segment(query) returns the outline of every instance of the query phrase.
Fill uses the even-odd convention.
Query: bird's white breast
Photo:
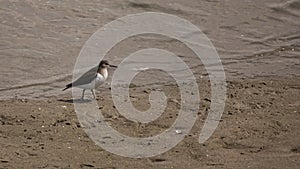
[[[98,73],[96,75],[95,79],[90,82],[90,83],[78,86],[79,88],[88,89],[94,89],[96,88],[105,82],[108,76],[108,72],[106,69],[102,71],[102,74]]]
[[[108,74],[106,70],[104,74],[105,75],[103,75],[99,73],[97,73],[97,75],[95,79],[95,87],[97,87],[102,84],[104,83],[108,76]]]

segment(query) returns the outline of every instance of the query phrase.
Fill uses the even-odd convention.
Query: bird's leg
[[[84,100],[84,94],[86,89],[83,89],[82,96],[81,100]]]
[[[141,126],[141,122],[137,122],[136,125],[136,134],[138,135],[140,132]]]
[[[94,98],[95,100],[96,98],[95,94],[92,88],[91,90],[92,94]]]

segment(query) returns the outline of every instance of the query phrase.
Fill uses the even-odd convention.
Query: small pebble
[[[21,99],[21,102],[23,102],[27,103],[27,99],[23,99],[25,98]]]
[[[178,134],[182,134],[182,131],[180,130],[176,130],[174,131]]]

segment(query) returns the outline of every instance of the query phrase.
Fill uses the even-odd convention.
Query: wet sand
[[[26,1],[18,2],[2,0],[0,11],[1,15],[0,66],[0,99],[7,99],[17,97],[42,99],[62,95],[60,89],[71,80],[74,65],[81,49],[86,41],[93,33],[106,24],[120,17],[141,12],[163,12],[176,15],[185,19],[201,29],[212,42],[219,54],[226,73],[227,78],[253,77],[260,76],[299,76],[300,72],[299,65],[299,43],[300,39],[299,26],[300,6],[298,0],[272,0],[249,2],[234,0],[229,2],[205,1],[189,1],[175,0],[138,2],[121,0],[112,2],[107,0],[99,1]],[[194,71],[197,78],[206,73],[198,57],[180,43],[165,39],[153,38],[141,39],[137,37],[126,40],[112,49],[105,58],[115,65],[119,63],[132,52],[147,47],[157,47],[171,51],[180,56]]]
[[[99,168],[103,169],[142,168],[185,168],[189,169],[200,168],[289,168],[294,169],[299,167],[300,151],[300,104],[299,100],[300,90],[299,48],[300,36],[299,27],[300,5],[297,0],[272,0],[249,2],[234,0],[222,3],[215,1],[149,1],[145,2],[125,1],[25,1],[21,2],[2,0],[0,11],[1,16],[0,63],[0,143],[1,147],[0,158],[0,168]],[[201,128],[208,113],[210,102],[210,89],[207,73],[198,58],[189,50],[179,42],[155,36],[147,37],[133,37],[121,43],[110,51],[105,58],[115,65],[132,52],[147,47],[159,47],[173,52],[182,58],[192,70],[197,80],[201,98],[200,110],[194,127],[184,140],[171,150],[159,156],[142,159],[132,159],[111,154],[95,144],[87,135],[78,121],[71,99],[71,91],[61,92],[64,85],[71,81],[73,68],[80,50],[86,41],[95,31],[108,22],[126,15],[145,11],[164,12],[177,15],[190,21],[201,29],[215,45],[223,64],[227,79],[227,97],[225,110],[218,127],[211,138],[201,145],[197,142]],[[110,78],[97,92],[97,101],[108,123],[120,132],[133,137],[145,137],[157,134],[165,130],[174,122],[180,103],[178,89],[170,78],[160,71],[145,71],[132,81],[135,85],[130,88],[132,102],[137,109],[144,110],[150,107],[148,97],[151,90],[162,88],[168,98],[168,106],[162,117],[137,129],[137,124],[119,115],[112,102],[109,85],[114,71],[110,70]],[[87,91],[87,98],[91,96]],[[160,77],[154,78],[159,73]]]

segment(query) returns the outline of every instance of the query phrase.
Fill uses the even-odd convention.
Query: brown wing
[[[97,74],[98,66],[95,66],[95,67],[91,69],[87,72],[85,73],[76,80],[73,82],[65,86],[67,87],[66,88],[62,90],[65,90],[71,87],[74,87],[82,85],[89,83],[95,78]]]

